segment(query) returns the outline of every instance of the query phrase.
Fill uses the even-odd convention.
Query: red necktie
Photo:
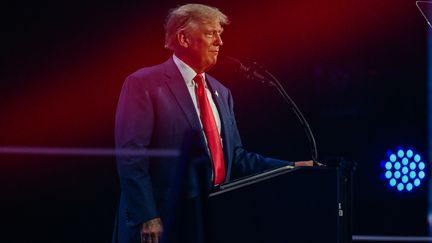
[[[203,126],[211,156],[213,162],[213,166],[215,177],[215,184],[219,184],[223,182],[225,178],[225,166],[223,152],[221,142],[216,123],[213,112],[212,110],[207,96],[203,78],[201,74],[197,74],[194,79],[197,85],[195,90],[200,114],[201,121]]]

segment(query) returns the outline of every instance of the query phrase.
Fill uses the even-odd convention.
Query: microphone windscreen
[[[222,56],[221,61],[222,62],[224,66],[234,69],[234,70],[246,73],[248,72],[248,68],[242,64],[239,60],[233,57],[229,56]]]

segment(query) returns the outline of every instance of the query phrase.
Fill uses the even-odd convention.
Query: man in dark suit
[[[207,188],[229,181],[233,174],[260,172],[272,168],[289,165],[296,166],[312,166],[312,161],[291,162],[267,158],[243,149],[233,112],[233,101],[230,91],[215,79],[206,73],[216,62],[220,49],[223,44],[221,37],[224,25],[228,24],[228,18],[216,8],[199,4],[187,4],[170,11],[166,21],[166,41],[165,46],[174,52],[173,56],[162,64],[138,70],[127,78],[122,89],[116,115],[116,148],[121,149],[180,149],[184,142],[184,135],[192,131],[198,131],[199,141],[194,150],[203,152],[207,161]],[[166,158],[151,158],[144,156],[128,156],[120,155],[117,163],[122,193],[117,218],[117,234],[118,242],[159,242],[168,205],[167,200],[173,192],[175,173],[175,160]]]

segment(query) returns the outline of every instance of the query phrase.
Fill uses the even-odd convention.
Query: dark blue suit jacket
[[[174,61],[171,57],[165,62],[156,66],[141,69],[129,76],[124,83],[119,100],[116,117],[115,135],[117,148],[180,149],[184,141],[184,135],[191,131],[201,131],[201,127],[197,113],[184,80]],[[117,161],[118,172],[122,191],[118,213],[117,228],[119,242],[136,242],[139,225],[150,219],[163,216],[167,203],[167,199],[172,192],[176,172],[173,165],[177,160],[166,158],[150,158],[142,156],[118,156]],[[233,110],[233,101],[230,91],[210,75],[206,75],[206,81],[211,91],[221,119],[221,134],[226,167],[226,182],[230,180],[234,174],[254,173],[280,166],[293,164],[290,162],[263,157],[257,154],[248,152],[243,149],[236,123]],[[211,176],[211,165],[202,131],[199,133],[201,137],[196,149],[203,151],[207,156]],[[212,185],[210,175],[208,185]]]

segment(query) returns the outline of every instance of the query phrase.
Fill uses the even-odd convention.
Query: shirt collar
[[[187,86],[193,86],[195,85],[195,81],[192,80],[194,79],[197,74],[192,68],[180,59],[174,54],[173,55],[173,60],[176,65],[178,68],[182,76],[185,81]],[[205,86],[207,86],[205,80],[205,73],[200,74],[202,75],[204,82]]]

